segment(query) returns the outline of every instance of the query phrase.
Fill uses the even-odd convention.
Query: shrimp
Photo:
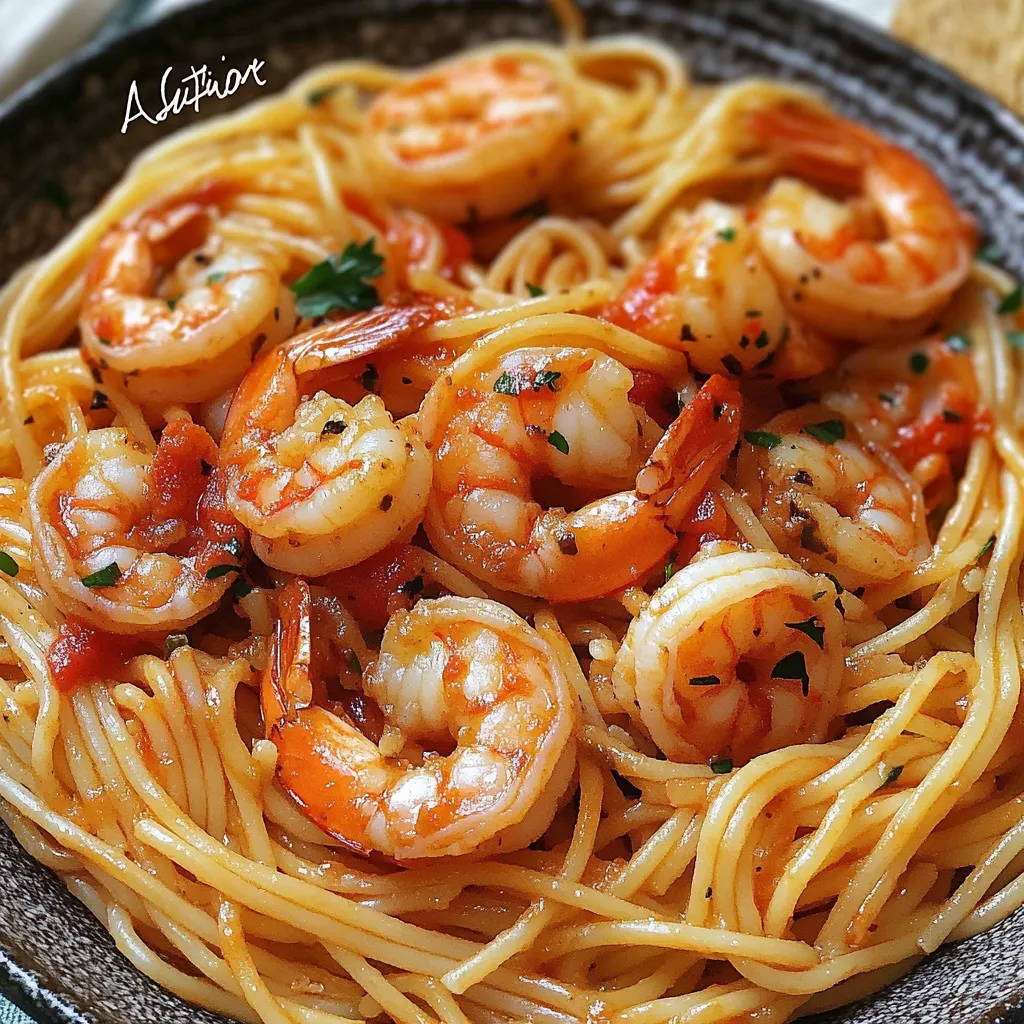
[[[369,172],[389,199],[425,213],[456,222],[503,216],[540,199],[560,175],[571,149],[574,120],[566,90],[552,68],[534,59],[509,55],[494,54],[448,62],[384,91],[369,108],[364,148]]]
[[[739,375],[770,364],[776,349],[787,333],[786,314],[775,285],[759,253],[756,237],[741,209],[706,200],[661,244],[653,256],[635,269],[623,291],[599,316],[657,343],[677,348],[681,341],[692,368],[700,372]]]
[[[243,379],[227,413],[220,447],[230,509],[249,531],[253,550],[262,561],[275,568],[313,577],[356,564],[395,541],[410,539],[422,517],[431,481],[431,461],[413,416],[395,423],[380,398],[370,393],[353,405],[322,391],[303,398],[303,378],[410,339],[434,314],[424,307],[385,307],[319,328],[263,353]]]
[[[107,231],[88,265],[80,326],[84,356],[98,370],[116,373],[124,390],[136,401],[204,402],[240,380],[260,343],[282,339],[294,323],[291,293],[281,285],[281,269],[268,256],[209,235],[211,216],[209,204],[193,199],[183,199]]]
[[[722,377],[712,377],[659,440],[660,430],[644,410],[628,401],[633,378],[624,365],[594,349],[538,347],[505,352],[496,363],[461,371],[459,363],[433,387],[419,414],[424,436],[434,455],[434,479],[423,525],[436,552],[473,576],[501,589],[558,602],[579,601],[606,595],[643,578],[676,545],[676,535],[710,481],[719,473],[738,435],[740,406],[738,390]],[[535,488],[553,500],[577,506],[576,512],[557,506],[545,510],[534,495]]]
[[[798,743],[823,741],[829,721],[838,713],[837,696],[843,672],[845,624],[836,606],[836,589],[828,579],[811,575],[787,557],[773,552],[740,550],[719,543],[673,576],[631,623],[612,672],[618,702],[670,759],[695,763],[730,759],[739,765],[758,755]]]
[[[793,314],[828,333],[873,345],[921,331],[966,279],[974,253],[974,228],[930,170],[908,151],[883,139],[866,128],[831,115],[791,106],[750,114],[751,133],[792,172],[830,186],[862,193],[856,200],[838,203],[801,180],[782,178],[775,182],[761,204],[757,225],[758,244]]]
[[[573,700],[559,660],[544,640],[512,611],[491,600],[450,596],[420,601],[412,610],[395,613],[385,631],[378,661],[362,676],[365,695],[378,705],[384,721],[399,729],[407,744],[416,739],[429,746],[406,757],[387,755],[336,706],[340,714],[314,703],[314,693],[321,684],[312,669],[315,652],[309,588],[297,579],[283,590],[273,654],[262,680],[261,694],[266,736],[276,744],[278,781],[316,825],[360,853],[378,852],[397,860],[512,851],[527,846],[546,830],[571,784],[576,764]]]
[[[851,425],[822,406],[809,406],[781,413],[759,430],[746,432],[737,463],[738,480],[774,543],[810,571],[831,573],[848,589],[888,582],[913,569],[929,552],[923,497],[918,485],[886,450],[863,445]]]
[[[940,498],[948,498],[954,487],[954,465],[962,463],[975,435],[989,427],[988,417],[979,404],[979,391],[965,340],[957,334],[946,340],[933,339],[884,351],[862,350],[854,353],[840,365],[821,396],[821,403],[855,424],[864,441],[887,448],[913,476],[931,498],[929,508]]]
[[[29,512],[40,582],[63,613],[108,632],[124,634],[179,630],[203,618],[221,599],[242,564],[244,533],[225,507],[216,446],[204,429],[182,416],[166,424],[154,453],[121,427],[96,429],[59,446],[30,489]]]

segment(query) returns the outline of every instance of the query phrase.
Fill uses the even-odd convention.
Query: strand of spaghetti
[[[807,970],[819,964],[819,957],[812,947],[794,940],[770,938],[734,932],[726,929],[706,928],[678,922],[648,919],[636,921],[610,921],[560,927],[534,950],[540,963],[568,952],[608,945],[644,945],[695,952],[708,956],[751,957],[789,969]]]
[[[426,1015],[399,990],[392,985],[380,972],[368,964],[362,956],[342,949],[328,946],[328,951],[334,960],[356,981],[361,985],[369,996],[399,1024],[439,1024],[435,1019]]]
[[[500,933],[474,956],[446,973],[440,980],[453,993],[460,994],[483,980],[496,968],[534,943],[543,931],[556,919],[559,908],[542,898],[533,902],[514,925]],[[601,773],[593,763],[585,759],[578,765],[580,784],[579,809],[573,836],[559,877],[569,882],[578,882],[594,851],[603,797],[603,785]]]
[[[221,899],[217,918],[221,950],[244,998],[265,1024],[294,1024],[294,1020],[284,1012],[275,997],[271,994],[255,966],[248,952],[239,916],[238,908],[227,900]]]

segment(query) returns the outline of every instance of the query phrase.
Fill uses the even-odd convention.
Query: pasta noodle
[[[696,86],[676,55],[652,39],[586,39],[575,7],[559,1],[566,44],[504,43],[466,54],[423,79],[360,61],[316,67],[282,94],[176,134],[141,155],[118,186],[51,253],[10,280],[0,300],[4,419],[0,440],[0,815],[31,855],[58,873],[140,971],[184,999],[245,1022],[319,1024],[385,1017],[401,1023],[784,1020],[860,998],[897,978],[942,944],[987,928],[1024,904],[1020,683],[1022,518],[1020,288],[1000,269],[973,259],[970,231],[926,168],[796,86],[760,81]],[[280,517],[294,493],[310,496],[312,457],[285,465],[287,446],[331,441],[386,453],[331,503],[359,510],[331,534]],[[419,704],[401,658],[414,627],[463,648],[463,671],[516,673],[515,697]],[[435,805],[404,825],[399,786],[457,786],[434,765],[497,751],[522,796],[463,794],[450,822],[427,828]],[[295,730],[328,715],[347,729],[332,758],[358,749],[391,788],[366,822],[345,808],[346,784]],[[505,399],[529,411],[518,447],[498,448]],[[928,231],[884,206],[901,188],[928,214]],[[148,499],[155,503],[113,540],[90,541]],[[494,538],[526,515],[534,548]],[[198,491],[175,458],[203,468]]]

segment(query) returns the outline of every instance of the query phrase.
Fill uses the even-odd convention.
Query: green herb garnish
[[[165,659],[169,659],[173,652],[180,648],[189,646],[189,640],[186,634],[182,633],[175,633],[167,636],[165,640]]]
[[[374,250],[374,237],[361,244],[349,243],[340,254],[333,254],[310,270],[290,286],[297,299],[296,308],[300,316],[307,318],[322,316],[336,309],[355,311],[371,309],[379,303],[378,291],[368,280],[381,276],[383,269],[383,257]]]
[[[837,419],[831,419],[817,423],[806,424],[804,428],[806,432],[824,444],[831,444],[846,437],[846,431],[843,422]]]
[[[730,774],[733,769],[733,758],[722,758],[710,762],[710,767],[712,772],[717,775]]]
[[[112,562],[106,566],[82,578],[81,583],[88,588],[103,587],[113,585],[122,574],[119,566],[116,562]]]
[[[720,685],[721,681],[718,676],[711,674],[710,675],[691,677],[689,681],[689,685],[698,687]]]
[[[555,448],[564,455],[568,455],[569,451],[569,444],[563,435],[558,431],[552,431],[548,436],[547,440],[550,445]]]
[[[519,381],[506,371],[503,371],[496,380],[493,386],[493,392],[513,396],[519,396],[521,389]]]
[[[1010,314],[1018,312],[1024,303],[1024,287],[1018,285],[1014,290],[1001,299],[997,307],[996,312],[1001,315]]]
[[[733,242],[736,237],[736,230],[730,227],[730,228],[723,229],[716,232],[717,237],[726,242]]]
[[[208,569],[205,574],[206,580],[215,580],[223,577],[229,573],[234,572],[241,572],[243,567],[235,564],[218,564]]]
[[[5,551],[0,550],[0,570],[9,576],[13,577],[17,576],[20,568],[18,564],[12,556]]]
[[[758,430],[748,430],[744,432],[744,437],[751,445],[770,450],[781,443],[781,437],[774,433],[768,431]]]
[[[544,386],[548,387],[550,391],[555,392],[557,389],[555,385],[557,381],[561,376],[561,372],[557,371],[545,370],[538,373],[533,383],[533,391],[540,391]]]
[[[525,286],[528,292],[531,297],[539,297],[546,294],[545,289],[533,283],[527,282]]]
[[[809,692],[809,681],[804,654],[798,650],[787,655],[776,664],[772,671],[772,679],[795,680],[800,680],[803,695],[807,696]]]
[[[882,784],[883,787],[895,783],[900,777],[903,771],[904,767],[903,765],[894,765],[888,771]]]
[[[908,363],[910,370],[917,374],[922,374],[926,372],[930,364],[930,359],[925,353],[919,352],[913,352],[909,358]]]
[[[824,643],[824,626],[819,623],[816,616],[813,616],[807,620],[802,622],[790,622],[784,623],[787,627],[797,630],[807,636],[821,649],[823,649]]]

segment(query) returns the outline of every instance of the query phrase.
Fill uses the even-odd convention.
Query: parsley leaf
[[[348,669],[357,674],[362,674],[362,668],[358,656],[354,650],[349,649],[346,653],[345,657]]]
[[[806,424],[804,428],[806,432],[824,444],[830,444],[845,438],[846,434],[845,426],[841,420],[831,419],[817,423]]]
[[[910,370],[917,374],[922,374],[926,372],[930,364],[930,359],[925,353],[919,352],[913,352],[909,358],[908,363]]]
[[[896,782],[900,777],[903,771],[904,767],[903,765],[894,765],[888,771],[882,784],[882,786],[887,786]]]
[[[119,566],[116,562],[112,562],[106,566],[82,578],[81,583],[88,588],[103,587],[113,585],[121,575],[121,570]]]
[[[531,297],[539,297],[546,294],[545,289],[533,283],[527,282],[526,285],[526,289]]]
[[[824,635],[825,629],[823,625],[819,623],[816,616],[813,616],[807,620],[802,622],[789,622],[783,623],[789,628],[795,629],[809,637],[820,649],[823,649],[824,643]]]
[[[538,373],[533,383],[533,391],[539,391],[546,386],[553,392],[557,391],[556,382],[562,375],[560,371],[545,370]]]
[[[300,316],[307,318],[322,316],[336,309],[354,311],[371,309],[379,303],[378,291],[368,281],[381,275],[383,271],[383,257],[374,250],[374,237],[361,244],[350,242],[340,254],[332,254],[324,261],[316,265],[290,286],[297,299],[296,308]]]
[[[717,775],[728,774],[732,772],[733,768],[733,758],[721,758],[710,762],[710,767],[712,772]]]
[[[503,371],[496,380],[493,386],[493,392],[513,396],[519,396],[521,389],[520,382],[514,377],[506,371]]]
[[[207,275],[206,282],[209,285],[215,284],[222,281],[227,277],[226,272],[214,272]]]
[[[13,557],[5,551],[0,550],[0,570],[9,576],[13,577],[17,576],[20,567]]]
[[[707,686],[720,685],[721,681],[718,676],[711,674],[711,675],[691,677],[689,681],[689,686]]]
[[[994,535],[990,537],[979,551],[977,557],[979,560],[987,554],[994,546],[996,539]]]
[[[568,455],[569,451],[569,444],[563,435],[558,431],[552,431],[548,436],[548,443],[564,455]]]
[[[205,576],[206,580],[213,580],[221,578],[231,572],[241,572],[243,566],[232,564],[219,564],[213,566],[206,571]]]
[[[1011,330],[1006,333],[1007,343],[1013,348],[1019,350],[1024,350],[1024,330]]]
[[[781,443],[781,437],[777,434],[771,432],[760,430],[748,430],[743,432],[745,439],[752,445],[767,449],[771,449]]]
[[[307,103],[311,106],[318,106],[331,96],[340,86],[336,84],[332,84],[318,89],[311,90],[306,97]]]
[[[230,589],[234,598],[239,599],[244,598],[254,590],[253,585],[243,578],[238,576],[232,583]]]
[[[165,640],[165,659],[169,659],[173,652],[180,648],[189,646],[189,640],[186,634],[182,633],[174,633],[167,636]]]
[[[669,559],[665,566],[664,573],[664,580],[667,584],[674,575],[676,571],[675,564],[675,553]]]
[[[1018,312],[1024,303],[1024,286],[1018,285],[1015,289],[1004,297],[1002,299],[998,305],[996,312],[1001,315],[1010,314]]]
[[[726,242],[731,242],[735,240],[736,234],[735,228],[728,228],[717,231],[716,234],[719,238]]]
[[[422,574],[419,574],[399,586],[399,591],[407,597],[412,598],[421,593],[424,588],[424,580]]]
[[[809,694],[809,681],[804,654],[799,651],[794,651],[781,659],[773,668],[771,679],[800,680],[802,692],[805,697]]]

